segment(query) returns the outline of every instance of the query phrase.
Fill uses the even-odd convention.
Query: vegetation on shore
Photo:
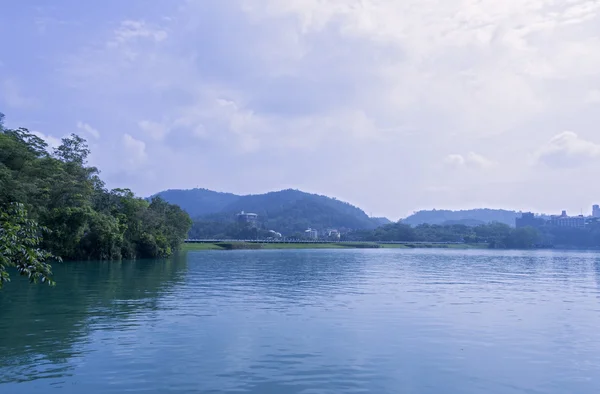
[[[267,243],[233,242],[218,242],[216,243],[187,243],[183,245],[182,250],[183,251],[216,250],[254,250],[259,249],[263,250],[278,249],[336,249],[363,248],[379,248],[380,245],[368,243],[361,244],[331,243],[306,244],[298,243]]]
[[[515,211],[498,209],[474,209],[454,211],[448,210],[424,210],[416,212],[402,220],[402,223],[413,226],[417,226],[422,224],[439,225],[445,225],[462,224],[470,226],[474,226],[496,222],[505,224],[511,226],[515,225],[515,218],[520,217],[520,213]]]
[[[167,257],[184,241],[191,226],[191,220],[188,214],[177,206],[172,205],[157,197],[148,201],[137,197],[128,189],[106,190],[104,182],[100,179],[98,169],[87,165],[87,158],[90,152],[85,140],[74,134],[62,139],[62,144],[51,152],[46,142],[25,128],[9,129],[3,127],[0,114],[0,210],[3,214],[0,218],[0,282],[8,280],[7,266],[16,266],[21,274],[33,280],[39,279],[50,282],[48,262],[56,261],[60,258],[67,260],[110,260]]]
[[[394,223],[369,231],[356,231],[345,235],[344,240],[370,242],[377,242],[388,241],[412,243],[417,242],[433,242],[455,242],[465,244],[487,244],[489,248],[527,249],[535,247],[539,242],[539,237],[536,231],[530,228],[515,229],[505,224],[499,223],[486,224],[473,227],[464,225],[431,225],[425,224],[414,227],[401,223]]]
[[[486,244],[417,244],[413,243],[391,244],[380,244],[372,242],[350,242],[328,243],[260,243],[238,242],[219,242],[217,243],[187,243],[182,247],[182,251],[228,250],[257,250],[255,249],[268,250],[303,249],[377,249],[381,248],[388,249],[428,249],[432,248],[447,249],[484,249],[488,247]]]
[[[412,242],[458,242],[470,244],[488,244],[489,248],[500,249],[566,248],[579,249],[596,249],[600,247],[600,222],[596,221],[582,228],[562,227],[547,225],[536,227],[515,228],[499,222],[475,226],[457,225],[434,225],[424,224],[412,227],[403,223],[396,223],[380,227],[370,231],[357,231],[346,234],[343,239],[366,242],[389,241]]]

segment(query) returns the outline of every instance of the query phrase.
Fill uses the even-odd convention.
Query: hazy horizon
[[[340,196],[326,195],[321,193],[302,190],[295,188],[288,188],[291,189],[298,190],[302,192],[319,195],[323,195],[327,197],[334,198],[340,201],[349,203],[361,209],[371,217],[385,217],[392,221],[396,221],[407,218],[407,217],[420,211],[429,211],[433,210],[442,211],[446,210],[450,211],[475,210],[481,209],[502,210],[518,212],[530,212],[541,215],[558,215],[562,213],[562,210],[555,212],[544,212],[532,210],[527,210],[513,209],[509,207],[494,207],[486,206],[461,208],[443,207],[427,207],[405,213],[404,215],[398,216],[379,216],[371,213],[363,208]],[[193,187],[188,189],[174,188],[168,190],[186,190],[203,189],[218,193],[229,193],[241,196],[250,195],[258,195],[286,190],[287,189],[279,189],[269,190],[258,193],[234,193],[224,190],[213,190],[202,187]],[[567,212],[570,216],[576,216],[581,214],[588,215],[592,214],[592,208],[590,205],[589,209],[581,209],[577,211]],[[150,197],[159,193],[154,193],[146,197]]]
[[[127,187],[144,197],[166,189],[204,188],[240,194],[256,194],[289,188],[334,197],[357,206],[369,214],[395,220],[422,209],[466,209],[487,208],[548,213],[589,214],[592,204],[600,203],[600,134],[597,129],[600,119],[600,3],[589,0],[524,2],[516,0],[449,1],[443,0],[231,0],[145,0],[88,2],[25,0],[4,5],[0,19],[0,109],[7,127],[27,127],[55,146],[62,137],[74,132],[88,139],[92,153],[89,164],[99,167],[108,187]]]

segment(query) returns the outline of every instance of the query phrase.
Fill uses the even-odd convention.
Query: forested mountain
[[[458,211],[444,210],[425,210],[417,212],[410,216],[402,220],[402,223],[414,226],[421,224],[463,224],[472,226],[477,225],[496,222],[506,224],[514,227],[516,218],[521,216],[520,212],[507,210],[491,209],[473,209],[471,210],[462,210]]]
[[[223,211],[223,209],[241,198],[240,196],[234,194],[211,191],[211,190],[197,188],[189,190],[180,190],[176,189],[168,190],[156,194],[171,204],[176,204],[186,211],[192,217],[198,217]]]
[[[63,139],[62,144],[51,153],[46,142],[23,128],[15,129],[3,129],[0,116],[0,214],[0,275],[4,275],[6,266],[17,266],[21,273],[31,277],[26,270],[51,255],[66,259],[110,259],[156,257],[167,257],[184,239],[191,225],[189,215],[178,207],[158,198],[147,201],[137,197],[128,189],[107,190],[96,168],[87,166],[86,159],[90,152],[85,140],[75,134]],[[6,278],[0,276],[0,283]]]
[[[244,211],[258,214],[261,228],[274,230],[285,235],[292,235],[303,231],[310,227],[319,230],[334,228],[339,230],[372,229],[386,222],[384,218],[371,218],[362,210],[347,203],[328,197],[290,189],[263,194],[239,196],[231,194],[214,192],[204,189],[195,189],[191,190],[170,190],[156,194],[170,203],[176,203],[189,213],[193,217],[195,224],[189,237],[200,238],[227,234],[235,231],[227,225],[233,223],[237,213]]]
[[[393,223],[387,218],[385,217],[372,217],[371,219],[377,226],[381,226]]]

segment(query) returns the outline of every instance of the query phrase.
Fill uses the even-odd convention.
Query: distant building
[[[530,212],[522,213],[521,218],[516,218],[515,223],[516,227],[519,228],[528,227],[532,227],[536,228],[541,227],[545,224],[545,220],[541,218],[535,216],[535,214]]]
[[[309,239],[313,240],[317,240],[318,238],[318,231],[313,229],[310,229],[310,228],[305,231],[305,236]]]
[[[567,215],[567,211],[562,211],[562,214],[559,216],[552,216],[550,220],[550,225],[558,227],[564,227],[581,228],[585,227],[586,221],[585,217],[582,215],[572,217]]]
[[[243,211],[237,215],[237,219],[238,223],[243,224],[247,224],[251,226],[252,227],[256,227],[257,225],[258,219],[258,215],[254,213],[247,213]]]
[[[599,217],[595,217],[591,216],[590,217],[586,217],[586,226],[597,226],[599,223],[600,225],[600,219]]]
[[[279,239],[282,238],[282,234],[273,230],[269,230],[269,233],[271,237],[275,239]]]
[[[341,235],[339,231],[337,230],[333,230],[333,229],[328,231],[328,237],[329,239],[334,241],[338,241],[341,239]]]
[[[600,218],[600,205],[593,205],[592,214],[593,217],[596,218]]]

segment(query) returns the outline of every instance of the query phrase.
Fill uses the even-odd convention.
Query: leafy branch
[[[60,257],[56,257],[40,247],[43,232],[49,232],[49,230],[28,217],[27,211],[22,203],[12,203],[0,212],[0,289],[4,283],[11,280],[7,271],[8,267],[15,267],[20,275],[28,278],[31,283],[43,282],[53,286],[51,266],[47,261],[61,261]]]

